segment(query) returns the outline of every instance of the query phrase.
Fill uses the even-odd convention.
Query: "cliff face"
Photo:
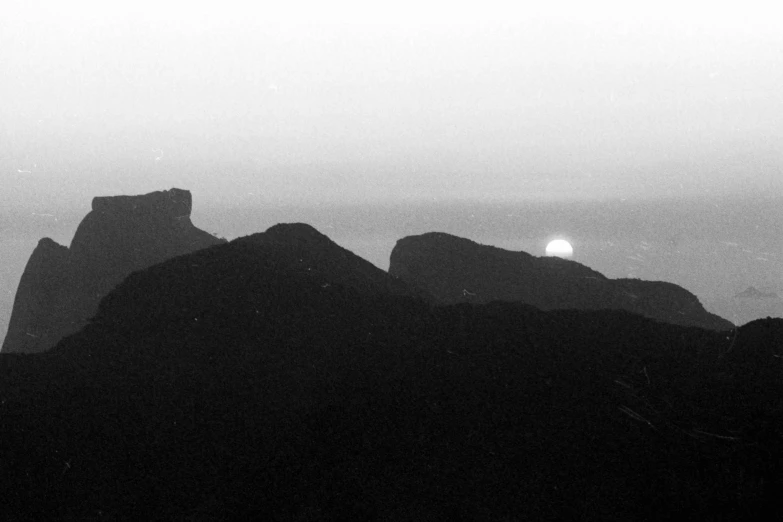
[[[409,236],[398,241],[391,255],[389,273],[430,292],[440,304],[453,304],[463,302],[485,303],[495,300],[523,302],[545,310],[574,308],[587,310],[610,309],[621,309],[669,323],[720,330],[730,329],[735,326],[728,321],[706,311],[695,296],[686,290],[670,283],[623,279],[613,280],[579,263],[555,257],[536,257],[524,252],[514,252],[478,244],[472,241],[442,233],[430,233],[417,236]]]
[[[92,201],[92,211],[80,222],[69,249],[47,238],[42,239],[25,267],[16,296],[7,334],[2,347],[2,353],[34,353],[48,350],[62,338],[80,329],[95,312],[100,299],[129,274],[179,255],[224,242],[195,227],[190,220],[191,194],[187,190],[175,189],[134,196],[96,197]]]

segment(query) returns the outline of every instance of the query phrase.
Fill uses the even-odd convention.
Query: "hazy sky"
[[[140,194],[179,186],[193,192],[195,225],[228,238],[261,231],[279,221],[307,221],[344,246],[385,269],[396,239],[436,229],[505,248],[541,254],[548,238],[565,237],[575,243],[576,259],[610,276],[674,281],[703,297],[730,296],[751,284],[783,292],[783,9],[754,10],[752,3],[652,2],[643,10],[618,2],[523,2],[510,9],[462,9],[456,2],[387,2],[382,11],[372,2],[278,2],[278,7],[232,7],[232,2],[100,1],[3,1],[0,16],[0,336],[4,333],[19,278],[37,241],[46,235],[67,246],[95,195]]]
[[[231,8],[229,3],[193,4],[158,2],[111,8],[112,2],[59,2],[44,5],[26,0],[4,8],[0,25],[0,205],[9,206],[65,207],[99,194],[140,193],[177,186],[192,190],[196,199],[205,203],[333,201],[369,202],[409,199],[584,199],[780,191],[783,187],[783,11],[756,11],[735,1],[735,9],[659,3],[642,11],[616,4],[590,2],[553,4],[547,10],[521,3],[513,10],[463,10],[446,3],[389,4],[382,12],[360,3],[330,2],[301,4],[286,8]]]

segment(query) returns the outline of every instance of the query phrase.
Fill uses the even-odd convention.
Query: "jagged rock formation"
[[[17,292],[7,334],[2,349],[2,353],[32,353],[45,351],[54,346],[63,337],[79,330],[95,312],[100,299],[129,274],[170,258],[220,243],[225,242],[194,226],[190,220],[192,201],[190,191],[173,188],[169,190],[134,196],[95,197],[92,202],[92,209],[79,225],[69,248],[59,245],[47,237],[42,239],[32,254],[23,273]]]
[[[735,326],[728,321],[706,311],[693,294],[675,284],[627,279],[612,280],[580,263],[555,257],[536,257],[524,252],[512,252],[443,233],[429,233],[417,236],[409,236],[398,241],[391,254],[389,273],[429,291],[441,305],[465,302],[484,303],[496,300],[518,301],[546,310],[575,308],[588,310],[609,309],[621,309],[673,324],[721,330],[731,329]]]

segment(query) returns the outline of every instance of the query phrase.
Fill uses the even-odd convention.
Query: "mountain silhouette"
[[[368,299],[374,302],[375,296],[412,297],[423,306],[432,297],[416,287],[412,287],[338,245],[309,225],[303,224],[278,224],[264,232],[236,239],[220,249],[207,249],[161,263],[145,271],[131,274],[101,301],[90,325],[110,325],[111,332],[136,331],[141,327],[152,331],[177,325],[186,329],[201,332],[217,331],[224,328],[240,331],[255,331],[285,311],[284,321],[290,322],[295,317],[309,317],[339,305],[342,311],[355,310],[357,319],[362,316],[360,311]],[[347,323],[341,328],[354,329],[357,324]],[[129,298],[135,303],[132,309],[125,304]],[[273,329],[274,335],[282,335],[283,330]],[[330,322],[329,328],[336,328],[336,322]],[[289,295],[290,287],[299,291]]]
[[[308,225],[294,223],[173,258],[129,275],[102,299],[91,322],[44,354],[0,354],[0,453],[4,514],[20,519],[479,520],[569,519],[658,520],[669,517],[742,519],[779,515],[783,421],[781,416],[783,320],[760,320],[728,332],[662,323],[622,310],[543,310],[518,302],[432,306],[428,297],[348,252]]]
[[[288,267],[306,272],[313,277],[317,275],[327,281],[353,288],[361,292],[378,293],[388,293],[392,295],[408,295],[430,300],[432,296],[428,293],[399,279],[376,267],[371,263],[341,247],[309,225],[301,223],[279,224],[269,228],[266,232],[245,237],[239,242],[247,242],[262,248],[264,252],[286,262]]]
[[[397,242],[391,254],[389,273],[429,291],[440,304],[454,304],[463,302],[486,303],[496,300],[518,301],[546,310],[575,308],[584,310],[619,309],[630,311],[654,319],[674,324],[721,330],[735,328],[732,323],[706,311],[695,295],[672,283],[644,281],[636,279],[611,279],[577,262],[556,257],[536,257],[524,252],[514,252],[479,244],[467,239],[443,233],[434,232],[421,235],[405,237]]]
[[[735,298],[746,299],[776,299],[780,296],[773,292],[763,292],[759,290],[752,286],[750,286],[745,290],[734,295]]]
[[[2,347],[2,353],[32,353],[44,351],[52,347],[63,337],[79,330],[94,313],[101,298],[127,275],[172,257],[224,242],[195,227],[190,220],[192,201],[190,191],[174,189],[135,196],[94,197],[91,210],[79,224],[69,249],[47,238],[41,240],[28,261],[18,287],[6,337]]]

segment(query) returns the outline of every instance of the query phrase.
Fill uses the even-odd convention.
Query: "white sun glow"
[[[546,256],[555,256],[565,258],[569,258],[573,256],[573,248],[569,242],[565,240],[561,239],[557,239],[548,243],[546,250]]]

